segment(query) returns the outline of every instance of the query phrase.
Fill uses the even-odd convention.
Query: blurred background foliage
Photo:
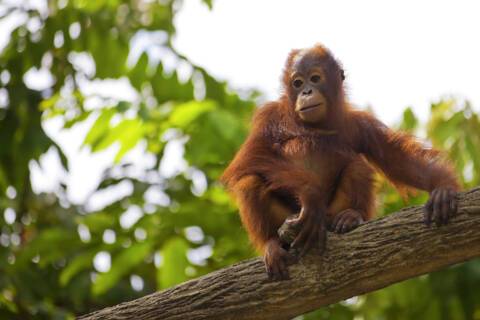
[[[221,172],[245,138],[258,93],[254,91],[235,91],[175,50],[172,40],[175,35],[174,16],[181,9],[182,1],[112,0],[57,0],[51,1],[0,1],[0,24],[11,20],[10,37],[0,55],[0,319],[72,319],[77,315],[139,297],[163,289],[255,255],[242,228],[235,206],[217,181]],[[300,317],[308,319],[480,319],[480,260],[471,262],[407,281],[367,295],[354,298]],[[465,189],[480,184],[480,120],[467,101],[443,100],[432,104],[429,123],[420,123],[411,109],[406,109],[398,128],[426,137],[436,147],[446,150],[461,174]],[[112,153],[111,161],[87,199],[82,204],[72,200],[68,193],[68,175],[72,158],[59,143],[61,136],[83,126],[82,149],[92,153]],[[51,192],[36,192],[32,177],[34,170],[42,172],[49,163],[41,159],[48,153],[53,153],[65,174]],[[405,206],[425,202],[426,194],[420,193],[405,201],[380,176],[380,216]],[[62,125],[57,134],[47,134],[48,128],[55,121]],[[124,83],[133,94],[129,99],[122,96]],[[105,82],[116,91],[111,95],[102,91]],[[110,199],[95,205],[88,204],[95,199]],[[211,7],[211,1],[204,0],[205,5]],[[136,151],[136,158],[127,156]],[[181,159],[170,156],[176,152]]]

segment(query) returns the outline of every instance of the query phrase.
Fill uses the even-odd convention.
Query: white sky
[[[470,100],[476,109],[480,110],[480,2],[463,0],[439,1],[403,1],[343,0],[328,1],[314,0],[214,0],[214,8],[212,12],[198,0],[187,0],[176,18],[177,35],[174,43],[177,49],[221,79],[225,79],[236,89],[256,88],[265,93],[267,99],[275,99],[278,95],[280,74],[288,52],[293,48],[309,47],[318,42],[326,44],[344,65],[351,101],[362,107],[370,105],[380,119],[390,125],[398,120],[403,109],[410,105],[423,120],[428,116],[429,103],[447,95]],[[69,200],[82,204],[99,181],[102,170],[110,165],[115,153],[115,148],[101,154],[92,155],[80,146],[89,124],[84,124],[69,132],[61,130],[61,122],[52,120],[44,128],[62,146],[70,160],[70,172],[66,178]],[[50,152],[41,161],[42,170],[32,167],[32,179],[37,191],[50,191],[65,174],[60,170],[54,153]],[[141,163],[143,155],[141,146],[127,156],[136,163]],[[114,198],[129,190],[127,185],[123,190],[113,190],[110,195],[101,195],[106,199]],[[5,33],[0,32],[0,47],[5,41]],[[181,163],[179,158],[171,163]],[[181,155],[181,149],[174,154]]]
[[[310,47],[318,41],[327,46],[343,64],[346,71],[349,96],[354,104],[361,106],[371,105],[381,119],[390,124],[399,119],[402,109],[411,105],[423,120],[427,117],[430,103],[446,95],[453,95],[471,100],[478,111],[480,104],[480,2],[459,0],[445,1],[423,1],[404,0],[400,1],[350,0],[323,1],[319,0],[215,0],[212,12],[198,0],[188,0],[176,18],[178,35],[175,42],[176,47],[193,61],[205,67],[216,76],[228,80],[236,88],[256,87],[266,93],[269,99],[275,99],[278,93],[280,73],[287,55],[292,48]]]

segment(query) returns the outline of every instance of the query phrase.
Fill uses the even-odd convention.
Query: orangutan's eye
[[[321,80],[321,76],[316,74],[314,75],[312,75],[310,79],[311,82],[317,84],[315,83],[319,83]]]
[[[303,81],[302,80],[297,78],[298,79],[295,79],[292,83],[293,87],[297,88],[298,89],[303,85]]]

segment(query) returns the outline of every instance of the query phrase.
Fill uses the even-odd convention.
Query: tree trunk
[[[404,209],[380,219],[368,222],[351,232],[343,235],[329,233],[326,252],[321,256],[314,253],[307,254],[299,263],[289,268],[291,280],[278,282],[268,281],[261,259],[251,259],[166,290],[79,317],[84,320],[103,319],[189,319],[287,319],[348,298],[376,290],[397,282],[427,273],[480,256],[480,187],[459,195],[459,213],[447,226],[427,228],[423,222],[423,208],[419,206]]]

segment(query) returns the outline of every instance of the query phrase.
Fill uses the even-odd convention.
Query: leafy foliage
[[[175,32],[173,19],[182,1],[105,0],[89,1],[84,0],[52,1],[34,6],[28,1],[0,3],[0,24],[16,16],[9,40],[0,55],[0,158],[0,319],[72,319],[76,315],[135,298],[185,281],[254,255],[242,228],[234,205],[217,181],[223,169],[245,138],[256,92],[240,96],[175,50],[171,43]],[[395,319],[418,318],[471,319],[480,317],[480,298],[477,288],[480,283],[480,264],[476,261],[412,280],[305,315],[306,319]],[[426,132],[428,139],[437,147],[448,150],[467,187],[479,184],[480,160],[480,120],[469,105],[447,100],[432,105],[432,116],[423,127],[409,108],[405,112],[400,128],[416,133]],[[69,195],[72,159],[81,152],[114,156],[90,196],[79,204]],[[57,169],[68,173],[48,192],[36,192],[31,178],[36,172],[46,169],[43,159],[48,154],[57,155],[61,168]],[[405,205],[424,202],[426,194],[419,194],[405,203],[392,188],[381,180],[382,214],[387,214]],[[84,133],[81,149],[69,154],[68,146],[58,138],[78,130]],[[52,121],[62,124],[60,133],[51,133]],[[115,94],[108,94],[104,89],[106,84],[115,88]],[[97,198],[110,199],[107,203],[95,204]],[[212,7],[212,0],[204,0],[207,6]]]

